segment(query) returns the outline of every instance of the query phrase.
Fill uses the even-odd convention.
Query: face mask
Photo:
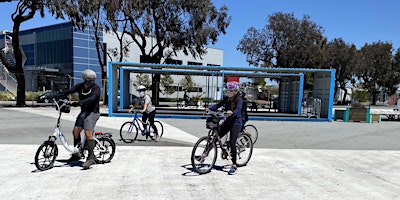
[[[94,80],[85,80],[86,87],[87,85],[90,89],[94,84]]]
[[[230,98],[234,96],[235,94],[235,92],[231,91],[227,91],[227,96]]]
[[[142,90],[142,92],[139,92],[139,96],[142,97],[144,97],[144,93],[145,94]]]

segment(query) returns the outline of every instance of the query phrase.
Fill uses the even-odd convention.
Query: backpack
[[[244,121],[247,122],[248,120],[248,116],[247,105],[248,103],[246,99],[243,99],[242,110],[241,109],[242,113],[242,116]]]

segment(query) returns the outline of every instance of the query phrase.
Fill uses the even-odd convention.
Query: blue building
[[[91,69],[95,71],[98,77],[96,81],[98,85],[103,85],[101,79],[102,69],[99,63],[94,38],[94,28],[89,26],[83,31],[74,29],[69,22],[58,24],[20,31],[20,42],[27,58],[24,66],[24,70],[26,77],[26,91],[64,90],[77,83],[81,82],[81,72],[86,69]],[[188,65],[223,66],[223,50],[212,48],[207,48],[207,53],[201,58],[195,58],[180,51],[168,60],[162,60],[162,63]],[[116,36],[112,33],[101,32],[97,34],[105,49],[119,49],[119,42]],[[123,38],[131,43],[129,52],[123,61],[141,63],[141,51],[138,46],[133,43],[131,38]],[[4,32],[0,34],[0,48],[4,48],[7,36],[11,33]],[[111,54],[106,57],[106,61],[119,60]],[[153,38],[149,36],[147,43],[152,44]],[[0,90],[2,90],[2,82],[0,79]],[[104,55],[101,51],[100,55],[103,59]],[[202,82],[195,79],[195,82]]]
[[[74,29],[69,22],[47,26],[21,31],[19,34],[22,47],[27,58],[24,67],[26,78],[26,91],[33,91],[56,90],[63,90],[77,83],[82,82],[81,75],[82,71],[89,68],[95,71],[98,77],[97,84],[102,85],[101,80],[101,68],[99,64],[95,43],[93,39],[93,28],[88,27],[83,31]],[[4,47],[6,34],[0,35],[0,47]],[[100,33],[100,38],[102,42],[102,33]]]

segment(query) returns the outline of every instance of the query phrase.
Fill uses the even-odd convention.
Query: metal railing
[[[317,98],[307,98],[305,101],[303,106],[302,107],[302,114],[309,118],[318,118],[320,117],[321,109],[321,99]]]
[[[1,61],[0,62],[0,85],[3,85],[6,90],[10,92],[16,96],[17,94],[17,81],[9,72]]]

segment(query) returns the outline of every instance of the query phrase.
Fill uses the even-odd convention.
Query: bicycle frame
[[[222,153],[225,157],[226,158],[230,157],[230,150],[229,152],[228,148],[225,148],[221,138],[219,135],[219,131],[217,130],[213,130],[213,132],[212,139],[210,144],[217,144],[216,148],[220,147],[219,148],[221,149]],[[228,138],[225,142],[227,145],[231,145],[230,144],[226,142],[228,142]],[[229,133],[228,133],[223,137],[229,137]],[[210,150],[213,148],[208,149]]]
[[[208,115],[216,115],[220,120],[219,125],[218,123],[218,128],[214,130],[212,130],[212,135],[209,135],[212,137],[211,144],[212,144],[216,143],[217,145],[216,149],[217,148],[219,147],[222,151],[223,155],[225,155],[227,159],[229,155],[230,157],[230,153],[227,148],[225,148],[223,144],[222,139],[219,135],[219,131],[218,131],[221,125],[225,122],[226,118],[226,113],[224,112],[219,111],[219,112],[210,111],[209,110]],[[223,137],[227,137],[227,139],[225,142],[225,144],[228,140],[230,132],[229,132]],[[220,117],[223,116],[222,118]],[[211,147],[210,150],[212,149]]]
[[[55,142],[57,137],[60,138],[61,142],[65,149],[73,154],[77,154],[81,152],[83,148],[86,141],[86,136],[85,134],[81,134],[81,138],[80,147],[79,145],[75,146],[70,146],[67,141],[63,133],[61,132],[60,127],[62,113],[61,110],[64,106],[68,106],[69,104],[68,100],[66,99],[60,99],[59,101],[63,102],[61,106],[54,98],[53,101],[57,107],[58,113],[59,115],[57,120],[57,124],[53,134],[49,138],[49,140]],[[100,151],[102,152],[107,151],[104,149],[106,149],[99,141],[96,137],[93,137],[97,144],[100,145],[101,149]],[[95,131],[93,131],[93,135],[95,135]]]
[[[223,115],[219,112],[210,112],[207,114],[212,115],[213,118],[207,120],[206,124],[207,128],[213,130],[208,135],[200,138],[195,144],[192,151],[191,158],[191,163],[194,171],[200,174],[204,174],[210,172],[214,166],[216,162],[218,155],[218,148],[222,149],[221,150],[221,155],[222,159],[228,160],[232,160],[232,149],[236,148],[237,159],[235,164],[239,167],[244,166],[248,163],[251,157],[252,152],[253,148],[253,144],[250,137],[244,133],[240,134],[233,145],[237,147],[231,146],[231,142],[229,137],[229,133],[222,137],[219,136],[220,131],[220,127],[222,118],[219,116]],[[214,120],[216,117],[220,121]],[[223,137],[227,137],[225,142]]]
[[[62,112],[69,113],[70,105],[68,99],[56,101],[56,99],[52,99],[55,104],[58,111],[58,117],[56,126],[52,135],[49,136],[48,140],[44,141],[39,147],[36,152],[35,157],[35,164],[38,169],[43,171],[52,168],[57,157],[58,153],[58,148],[56,143],[57,137],[60,138],[61,142],[66,150],[72,153],[77,155],[80,159],[83,158],[88,157],[88,151],[89,150],[85,149],[86,135],[81,133],[81,141],[75,146],[71,146],[69,145],[65,136],[61,131],[60,128]],[[95,142],[95,146],[93,150],[94,155],[94,159],[96,163],[109,163],[114,156],[115,152],[115,143],[112,138],[112,133],[107,133],[97,132],[93,131],[93,138]]]
[[[144,128],[144,124],[146,124],[148,129],[149,127],[150,129],[150,126],[148,122],[148,118],[145,123],[138,117],[136,111],[133,116],[132,124],[137,126],[139,130],[140,130],[142,135],[144,135],[149,131]],[[129,131],[131,132],[134,126],[130,126]]]

